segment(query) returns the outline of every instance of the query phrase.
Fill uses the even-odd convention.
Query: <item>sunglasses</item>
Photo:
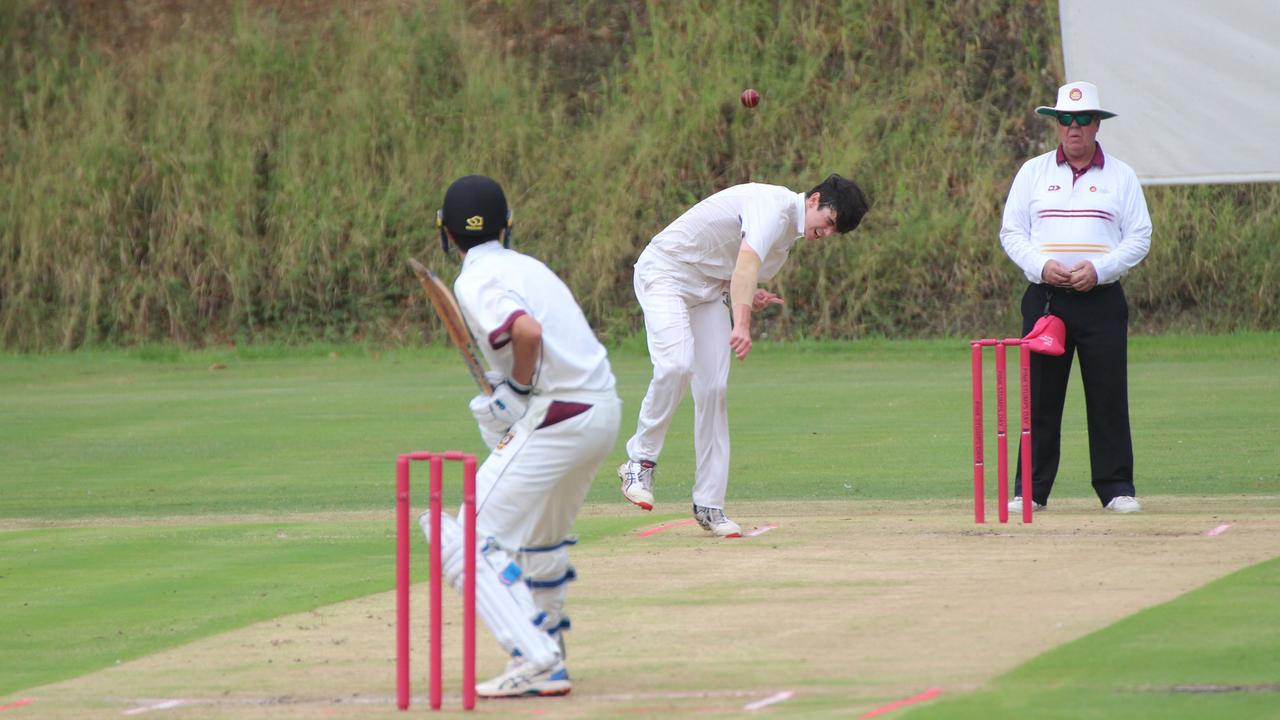
[[[1074,120],[1080,127],[1087,127],[1093,123],[1095,116],[1093,113],[1077,113],[1061,112],[1056,115],[1059,124],[1064,127],[1069,127]]]

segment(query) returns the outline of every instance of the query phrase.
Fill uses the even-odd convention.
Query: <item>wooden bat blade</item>
[[[408,261],[454,346],[459,350],[464,362],[476,383],[485,395],[492,394],[493,389],[484,374],[484,368],[479,359],[471,336],[452,292],[432,271],[411,256]]]

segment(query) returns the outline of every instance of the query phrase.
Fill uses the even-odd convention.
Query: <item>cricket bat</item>
[[[484,368],[479,359],[473,341],[456,301],[448,287],[431,271],[411,256],[408,261],[454,345],[459,351],[471,375],[484,394],[491,395],[494,390],[485,376]]]

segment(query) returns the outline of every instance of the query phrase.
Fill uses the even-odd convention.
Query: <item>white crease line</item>
[[[170,709],[193,703],[192,701],[184,699],[173,699],[164,701],[151,705],[131,709],[124,712],[125,715],[134,715],[159,710]]]
[[[745,705],[742,710],[751,711],[758,710],[773,704],[779,703],[794,697],[795,693],[792,691],[782,691],[761,700]]]
[[[771,524],[760,527],[758,527],[744,533],[744,536],[750,537],[754,537],[779,527],[775,524]]]
[[[1223,523],[1212,529],[1203,533],[1206,536],[1213,537],[1224,533],[1228,528],[1232,527],[1233,523]]]

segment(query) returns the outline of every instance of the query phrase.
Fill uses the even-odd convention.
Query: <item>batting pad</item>
[[[539,614],[528,589],[520,579],[520,567],[495,547],[486,553],[476,548],[476,611],[502,647],[509,655],[517,652],[539,667],[549,667],[558,661],[560,649],[557,642],[533,624],[533,618]],[[461,591],[464,568],[462,529],[455,518],[447,514],[441,514],[442,565],[445,578],[455,590]],[[430,513],[424,513],[420,518],[420,526],[430,541]],[[501,573],[494,567],[495,563],[502,566]]]
[[[576,572],[569,561],[566,543],[561,543],[551,548],[523,549],[519,556],[525,569],[525,583],[529,588],[533,602],[540,612],[536,619],[543,630],[554,636],[570,625],[564,609],[568,583],[576,578]]]

